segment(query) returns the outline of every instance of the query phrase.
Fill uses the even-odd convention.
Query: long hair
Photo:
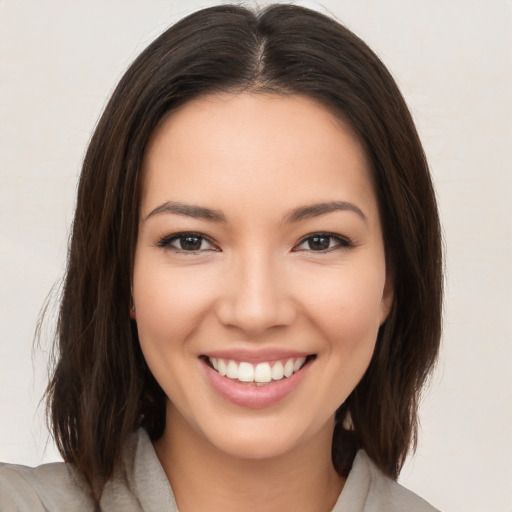
[[[441,238],[435,197],[427,163],[408,108],[387,69],[365,43],[338,22],[318,12],[291,5],[273,5],[258,13],[238,6],[226,5],[205,9],[188,16],[164,32],[134,61],[116,88],[92,136],[82,167],[56,337],[57,363],[47,391],[49,417],[55,439],[64,460],[70,462],[85,476],[97,498],[117,467],[126,440],[137,427],[145,427],[153,441],[161,436],[165,427],[165,395],[152,376],[141,353],[135,322],[130,319],[131,283],[141,192],[141,163],[148,139],[163,118],[184,103],[205,94],[242,91],[305,95],[316,100],[349,124],[367,153],[378,198],[387,263],[394,285],[394,301],[390,315],[379,331],[373,358],[365,375],[338,411],[332,447],[333,464],[340,474],[347,476],[357,449],[363,448],[384,473],[396,479],[408,452],[416,442],[419,393],[437,358],[441,326],[442,276]],[[350,410],[354,429],[343,429],[343,419]]]

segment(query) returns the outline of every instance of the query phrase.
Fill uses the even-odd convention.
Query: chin
[[[231,435],[224,438],[213,440],[215,448],[227,455],[237,459],[256,460],[265,460],[279,457],[289,452],[298,444],[298,440],[294,442],[288,438],[285,439],[270,432],[267,434],[262,432],[258,435],[249,434],[235,436]]]
[[[282,418],[248,418],[243,421],[232,421],[227,429],[225,424],[214,425],[210,424],[205,429],[199,432],[200,437],[217,451],[232,458],[245,460],[262,461],[296,453],[298,455],[314,447],[318,449],[319,441],[330,451],[334,426],[334,418],[328,418],[324,425],[320,425],[315,421],[309,425],[294,421],[292,417],[287,421]]]

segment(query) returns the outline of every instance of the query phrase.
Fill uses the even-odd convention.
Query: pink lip
[[[226,360],[233,360],[239,362],[243,361],[255,364],[262,362],[271,362],[280,360],[295,359],[302,357],[306,357],[312,353],[277,349],[260,349],[256,351],[245,349],[232,349],[230,350],[220,350],[206,353],[205,356],[212,358],[220,358]]]
[[[283,399],[295,390],[305,375],[310,365],[309,363],[289,377],[260,386],[253,384],[241,383],[222,376],[212,368],[203,360],[201,360],[207,377],[214,390],[222,397],[236,405],[248,408],[262,408],[271,406]],[[253,362],[246,359],[240,359],[249,362]],[[231,359],[237,360],[233,356]]]

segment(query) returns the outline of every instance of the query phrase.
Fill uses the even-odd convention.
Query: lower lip
[[[305,365],[291,376],[283,379],[259,386],[249,383],[241,383],[220,375],[204,361],[202,361],[207,376],[211,385],[218,394],[227,400],[238,406],[254,409],[268,407],[275,404],[283,399],[293,392],[298,386],[310,365],[310,363]]]

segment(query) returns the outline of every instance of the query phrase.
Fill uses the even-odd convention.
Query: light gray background
[[[512,264],[512,127],[512,2],[508,0],[327,0],[297,3],[333,13],[372,46],[394,74],[412,110],[432,168],[439,199],[447,250],[446,310],[441,360],[422,406],[422,431],[417,455],[404,469],[400,481],[445,511],[512,511]],[[38,407],[46,377],[47,342],[32,354],[33,333],[41,305],[52,286],[62,275],[80,162],[93,127],[112,89],[132,59],[167,26],[189,12],[216,2],[145,0],[0,0],[0,460],[34,465],[59,458],[43,427],[43,407]]]

